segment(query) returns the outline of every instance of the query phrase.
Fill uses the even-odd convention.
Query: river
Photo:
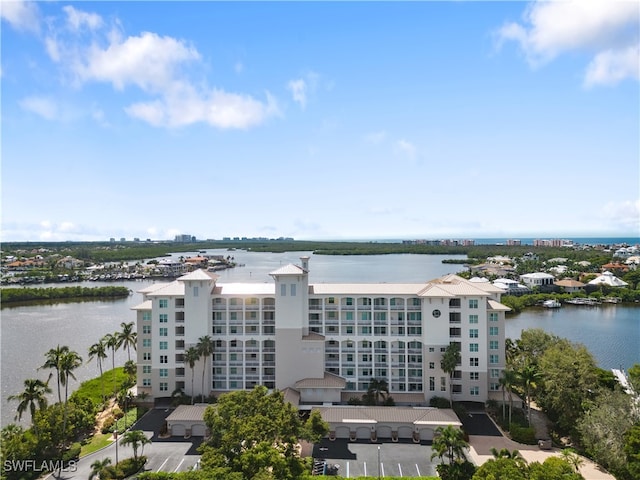
[[[150,281],[117,282],[135,292],[126,299],[3,308],[0,335],[0,371],[2,398],[0,405],[2,427],[14,421],[16,402],[7,402],[7,397],[21,392],[25,378],[38,378],[46,380],[49,372],[37,368],[44,363],[44,352],[59,345],[67,345],[81,355],[86,362],[76,371],[77,381],[70,381],[70,391],[83,381],[99,374],[97,362],[86,363],[88,347],[107,333],[112,333],[120,329],[120,323],[134,321],[136,316],[130,309],[141,302],[141,295],[136,292],[149,285]],[[399,254],[388,255],[340,256],[313,255],[309,252],[260,253],[241,251],[212,250],[208,253],[233,256],[236,262],[244,266],[218,272],[220,283],[247,282],[272,282],[269,272],[289,263],[299,263],[299,256],[310,255],[310,283],[357,282],[424,282],[442,275],[462,271],[464,266],[456,264],[443,264],[442,260],[452,256]],[[594,308],[566,306],[556,310],[531,309],[508,320],[506,332],[512,338],[518,338],[521,329],[537,327],[586,345],[603,368],[627,368],[640,361],[640,308],[614,305]],[[126,358],[126,352],[121,351],[116,353],[116,365],[122,365]],[[84,282],[85,286],[115,285],[114,283]],[[193,256],[198,252],[183,253],[174,256]],[[28,412],[21,423],[25,425],[29,422]],[[111,362],[109,357],[104,368],[110,368]]]

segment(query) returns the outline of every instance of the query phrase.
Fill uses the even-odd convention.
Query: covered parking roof
[[[429,407],[373,407],[351,406],[329,406],[317,408],[324,421],[335,424],[342,423],[346,424],[363,423],[369,424],[386,423],[397,423],[436,427],[442,425],[462,425],[454,411],[450,409],[440,409]]]

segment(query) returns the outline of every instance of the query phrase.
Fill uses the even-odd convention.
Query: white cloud
[[[7,22],[14,28],[18,30],[36,33],[40,31],[40,13],[36,2],[32,1],[8,0],[1,0],[0,11],[0,17]]]
[[[401,139],[396,142],[396,148],[410,159],[413,160],[415,159],[417,154],[417,150],[415,146],[407,140]]]
[[[77,31],[85,26],[91,30],[95,30],[103,25],[103,21],[100,15],[93,13],[89,13],[78,10],[71,6],[64,6],[63,9],[67,15],[67,22],[71,29]]]
[[[31,96],[32,97],[27,97],[20,101],[19,104],[22,108],[33,113],[35,113],[48,120],[54,120],[58,118],[59,114],[59,110],[55,101],[47,97]]]
[[[85,53],[85,58],[75,65],[74,71],[82,81],[96,80],[111,83],[116,89],[121,90],[128,85],[135,85],[146,91],[153,92],[161,91],[173,82],[176,75],[176,69],[179,64],[200,59],[200,55],[195,48],[171,37],[162,37],[154,33],[144,32],[139,36],[129,37],[122,41],[113,41],[104,49],[94,43]]]
[[[304,79],[295,79],[297,80],[292,80],[288,83],[287,88],[292,94],[293,100],[300,105],[303,110],[306,106],[307,100],[307,85]]]
[[[371,132],[365,135],[365,142],[377,145],[381,143],[386,140],[387,136],[387,132],[382,130],[383,131]]]
[[[541,1],[530,4],[524,13],[522,23],[507,23],[498,32],[498,41],[513,40],[519,44],[531,66],[536,67],[552,60],[563,53],[575,51],[585,52],[595,57],[587,70],[585,83],[590,85],[601,84],[613,84],[627,78],[637,78],[637,47],[639,39],[640,11],[640,3],[636,1],[582,0],[573,0],[560,2]],[[636,52],[635,63],[628,57]]]
[[[617,230],[627,232],[640,232],[640,199],[636,200],[630,200],[619,202],[609,202],[602,207],[600,213],[600,217],[609,225]]]

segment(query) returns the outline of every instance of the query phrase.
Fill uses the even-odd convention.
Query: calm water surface
[[[103,302],[64,303],[53,305],[27,306],[3,309],[0,336],[1,421],[3,426],[14,420],[16,402],[7,403],[7,396],[21,392],[25,378],[38,378],[46,380],[48,372],[37,369],[44,361],[44,353],[59,344],[66,345],[75,350],[86,360],[88,347],[107,333],[112,333],[120,328],[120,323],[134,321],[135,315],[130,309],[141,302],[141,295],[135,292],[149,285],[151,281],[120,282],[135,293],[125,299]],[[234,256],[235,261],[244,266],[219,272],[221,283],[244,282],[272,282],[269,272],[289,263],[299,264],[299,256],[310,255],[310,279],[311,283],[332,282],[424,282],[446,274],[462,271],[463,265],[443,264],[442,259],[450,256],[413,255],[409,254],[350,256],[333,256],[313,255],[309,252],[259,253],[241,251],[211,250],[210,253]],[[527,311],[508,321],[506,334],[516,339],[522,328],[538,327],[587,345],[604,368],[624,366],[640,363],[640,308],[611,306],[589,309],[568,306],[556,311]],[[76,372],[77,382],[71,381],[70,391],[82,381],[92,378],[100,372],[94,359],[90,364],[85,364]],[[126,352],[117,352],[115,365],[121,365],[126,359]],[[197,255],[197,252],[174,254],[174,258]],[[116,285],[88,281],[87,286]],[[27,413],[21,422],[26,425],[30,420]],[[104,368],[110,368],[110,357]]]

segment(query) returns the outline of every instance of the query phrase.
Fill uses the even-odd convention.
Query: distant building
[[[628,283],[618,278],[612,273],[606,270],[602,275],[588,282],[589,285],[606,285],[612,287],[624,287],[628,285]]]
[[[585,286],[585,284],[579,281],[571,279],[563,279],[555,282],[555,285],[561,288],[564,292],[569,293],[574,293],[579,292],[583,290]]]
[[[555,281],[555,277],[550,274],[542,272],[534,272],[536,273],[531,273],[520,275],[521,281],[530,288],[537,287],[541,287],[553,285]]]
[[[175,236],[174,242],[181,243],[191,243],[196,241],[196,237],[186,234],[181,234]]]

